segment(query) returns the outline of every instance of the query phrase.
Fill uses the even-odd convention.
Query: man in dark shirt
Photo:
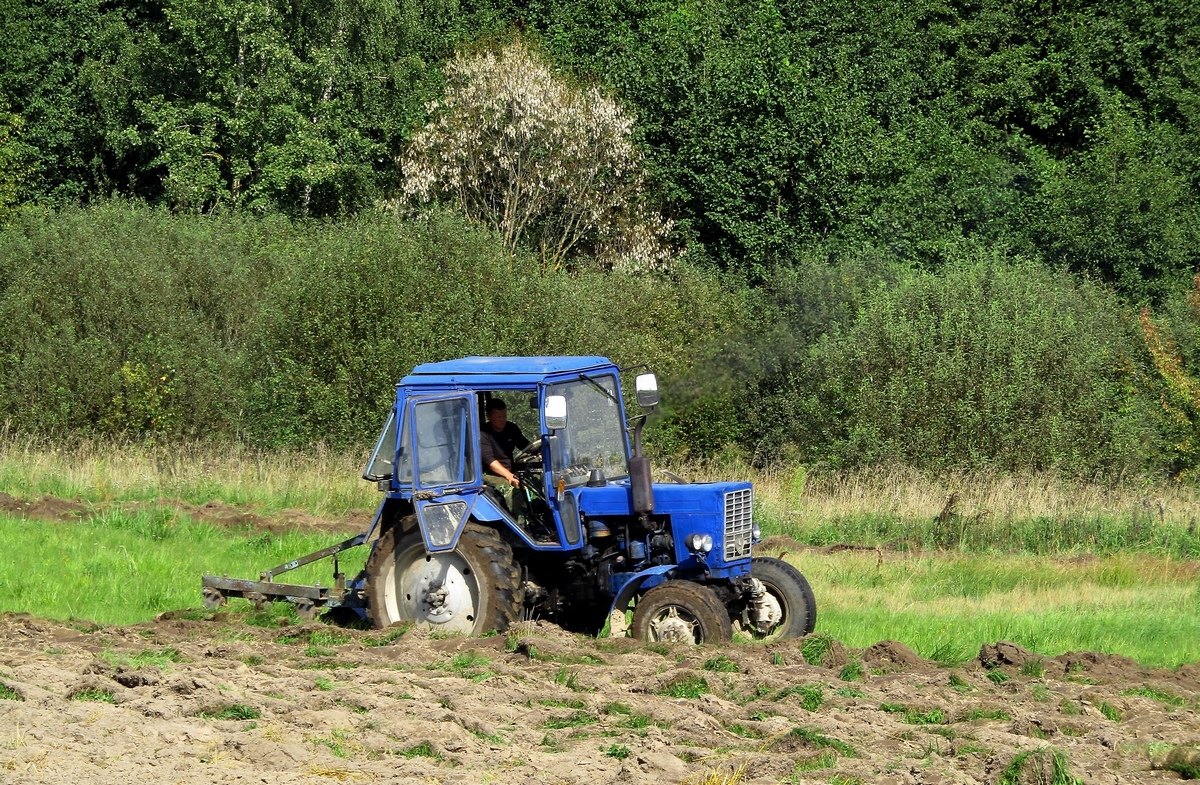
[[[493,398],[489,400],[486,407],[487,421],[481,429],[481,457],[488,484],[500,491],[509,507],[516,514],[523,511],[514,507],[514,495],[519,503],[523,494],[514,494],[513,489],[520,488],[520,481],[514,473],[512,457],[515,450],[528,446],[529,442],[516,424],[507,421],[507,407],[503,400]]]

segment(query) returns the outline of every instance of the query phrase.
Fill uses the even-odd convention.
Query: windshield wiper
[[[580,379],[586,381],[592,386],[603,394],[611,401],[619,407],[620,407],[621,403],[616,397],[615,395],[593,378],[585,373],[580,373]]]

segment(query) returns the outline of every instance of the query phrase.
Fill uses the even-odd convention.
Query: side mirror
[[[636,393],[636,399],[640,407],[649,408],[656,406],[660,401],[656,377],[653,373],[639,374],[635,379]]]
[[[567,422],[567,414],[566,397],[559,395],[546,396],[544,407],[543,416],[546,428],[550,431],[560,430],[566,428]]]

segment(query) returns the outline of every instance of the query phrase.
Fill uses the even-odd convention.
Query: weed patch
[[[843,681],[854,682],[865,680],[865,669],[861,660],[853,659],[843,666],[839,673],[839,679]]]
[[[682,675],[672,680],[657,691],[658,694],[670,697],[694,699],[706,694],[710,691],[707,680],[703,676],[695,675]]]
[[[1050,748],[1043,748],[1035,750],[1029,750],[1019,753],[1008,767],[1003,770],[998,780],[998,785],[1021,785],[1027,782],[1045,783],[1045,785],[1083,785],[1083,781],[1071,775],[1069,767],[1069,761],[1063,752]]]
[[[740,672],[740,667],[725,655],[721,654],[706,661],[703,666],[704,670],[718,672],[725,672],[729,673],[736,672]]]
[[[580,727],[596,723],[598,721],[598,717],[586,711],[576,711],[566,717],[556,718],[552,718],[543,723],[542,727],[548,729],[559,729],[573,727]]]
[[[426,741],[398,751],[401,756],[408,758],[426,757],[436,760],[442,760],[443,756],[435,751],[431,743]]]
[[[805,636],[801,645],[801,654],[805,661],[811,665],[820,666],[825,666],[829,655],[833,648],[834,639],[826,633],[816,633]]]
[[[945,712],[937,707],[926,711],[896,703],[884,703],[879,707],[883,712],[902,714],[904,723],[915,725],[940,725],[946,722]]]
[[[261,717],[261,711],[256,708],[243,704],[230,704],[217,709],[213,709],[200,712],[197,716],[203,719],[228,720],[253,720]]]
[[[794,727],[790,733],[791,736],[798,738],[810,745],[820,748],[828,748],[848,757],[856,757],[857,753],[852,746],[842,741],[826,736],[818,731],[803,727]]]
[[[1000,709],[984,709],[978,708],[967,711],[962,717],[961,721],[990,720],[1010,720],[1012,716],[1005,711]]]
[[[1168,691],[1158,689],[1147,686],[1143,686],[1126,690],[1121,693],[1124,696],[1135,696],[1146,697],[1172,707],[1180,707],[1186,704],[1186,700],[1183,697]]]

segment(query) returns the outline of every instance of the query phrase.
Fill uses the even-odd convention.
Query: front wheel
[[[799,570],[780,559],[769,557],[754,557],[751,563],[751,575],[758,583],[749,600],[741,616],[741,624],[755,639],[770,639],[799,637],[809,634],[815,629],[817,616],[815,598],[808,582]]]
[[[469,522],[453,552],[427,554],[419,528],[404,533],[402,526],[389,529],[377,542],[366,564],[366,587],[368,598],[368,615],[374,627],[383,628],[399,622],[426,624],[447,632],[457,632],[469,635],[504,629],[519,618],[522,602],[520,571],[515,565],[511,548],[495,530]]]
[[[647,591],[636,604],[632,622],[633,636],[644,641],[694,644],[728,642],[732,636],[731,622],[726,609],[711,588],[691,581],[677,580],[663,583]]]

